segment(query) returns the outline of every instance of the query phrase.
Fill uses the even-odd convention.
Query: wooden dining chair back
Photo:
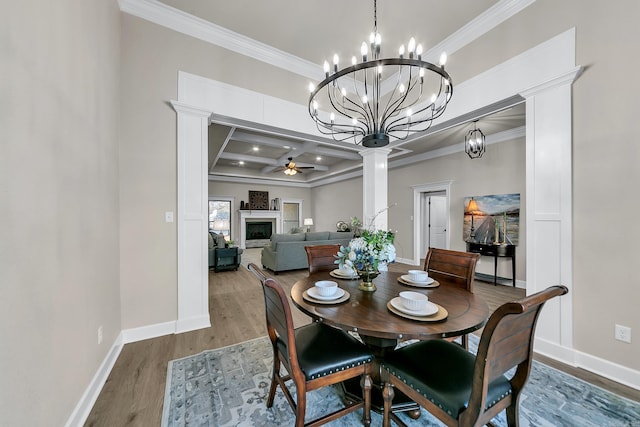
[[[428,252],[425,258],[424,270],[428,272],[428,275],[442,284],[459,287],[467,290],[473,293],[473,284],[476,264],[480,256],[476,253],[463,252],[436,248],[429,248]],[[468,335],[461,335],[461,345],[468,350]]]
[[[508,426],[518,426],[518,411],[520,394],[529,377],[533,355],[533,343],[536,325],[540,312],[546,301],[567,293],[568,289],[563,286],[553,286],[523,299],[503,304],[490,317],[480,339],[476,356],[457,345],[443,340],[424,341],[407,346],[388,355],[382,363],[382,372],[385,383],[383,395],[384,403],[384,413],[383,426],[389,427],[391,418],[400,425],[404,425],[400,419],[390,411],[395,387],[449,426],[480,426],[486,424],[505,409]],[[512,377],[506,373],[515,366],[515,372]]]
[[[335,264],[336,256],[340,250],[340,244],[335,245],[325,245],[305,246],[305,250],[307,254],[310,274],[319,271],[329,271],[337,268],[337,264]]]
[[[324,424],[359,409],[363,409],[363,425],[370,426],[370,392],[372,384],[370,373],[374,356],[366,346],[350,335],[343,331],[320,322],[316,322],[294,329],[292,314],[288,299],[279,283],[263,274],[265,280],[261,281],[264,294],[267,329],[273,350],[273,368],[271,384],[266,404],[269,409],[273,405],[277,386],[280,386],[296,417],[295,427],[316,426]],[[362,400],[353,400],[337,410],[305,424],[306,404],[306,392],[361,376],[363,395]],[[297,396],[295,401],[285,383],[285,381],[293,380]],[[249,269],[255,272],[262,272],[255,264],[250,264]],[[281,366],[285,367],[287,373],[281,374]]]
[[[446,284],[456,286],[472,292],[476,264],[480,256],[476,253],[463,252],[436,248],[429,248],[424,264],[424,270],[428,272],[429,276],[433,278],[442,284]]]
[[[264,285],[264,283],[268,277],[264,272],[263,270],[259,268],[256,264],[252,263],[248,263],[248,270],[252,272],[257,277],[260,282]]]

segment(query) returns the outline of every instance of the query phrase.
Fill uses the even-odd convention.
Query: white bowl
[[[339,268],[339,274],[345,276],[349,277],[355,275],[355,271],[351,268],[347,267],[342,266],[344,267]]]
[[[411,280],[417,282],[425,282],[428,278],[428,274],[426,271],[422,270],[409,270],[408,273]]]
[[[337,292],[338,286],[336,282],[327,280],[322,280],[324,281],[319,281],[315,283],[315,288],[317,292],[320,296],[328,297],[333,295]]]
[[[414,311],[420,311],[425,309],[429,298],[425,295],[418,292],[410,291],[404,291],[399,293],[400,298],[403,305],[408,309]]]

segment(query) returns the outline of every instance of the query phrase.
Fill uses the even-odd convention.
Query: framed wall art
[[[270,204],[269,193],[266,191],[253,191],[249,190],[249,208],[253,210],[270,210]]]
[[[490,244],[497,244],[518,245],[519,239],[520,193],[513,194],[491,195],[468,197],[464,199],[463,239],[467,242]]]

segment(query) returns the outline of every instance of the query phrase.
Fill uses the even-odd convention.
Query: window
[[[301,222],[302,200],[283,200],[282,205],[282,210],[283,232],[286,233],[290,233],[294,229],[300,228]]]
[[[209,230],[213,231],[224,236],[227,241],[231,240],[232,218],[232,199],[226,198],[213,198],[209,200]]]

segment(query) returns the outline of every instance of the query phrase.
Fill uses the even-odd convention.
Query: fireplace
[[[266,222],[246,222],[246,240],[266,239],[270,239],[272,232],[272,221]]]
[[[270,238],[272,234],[281,232],[281,219],[280,211],[268,210],[238,210],[239,215],[240,235],[239,244],[241,248],[264,247],[270,243]]]

